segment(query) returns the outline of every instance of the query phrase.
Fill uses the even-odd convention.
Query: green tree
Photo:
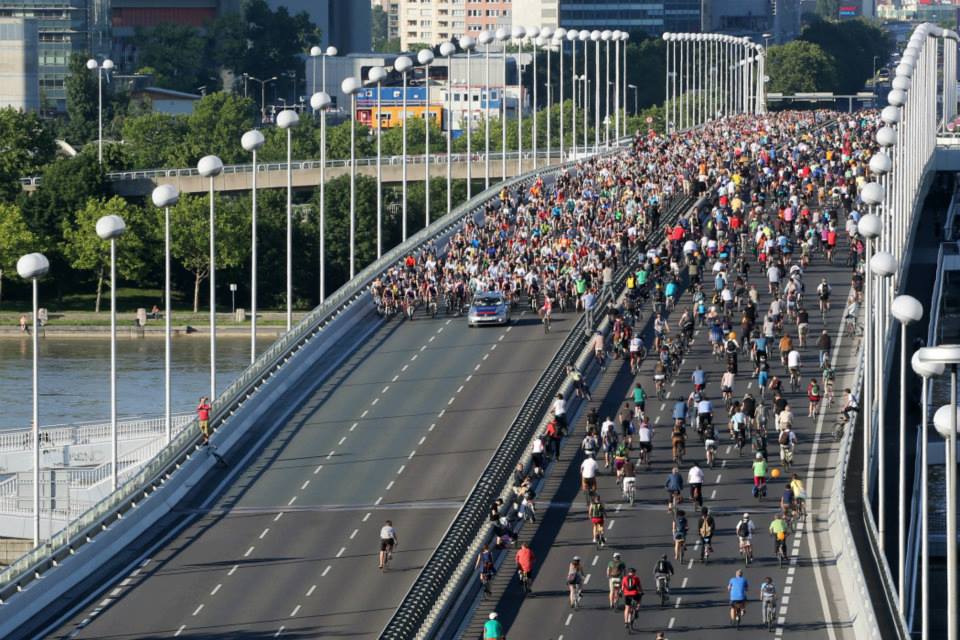
[[[839,0],[816,0],[816,13],[822,20],[837,20],[839,16]]]
[[[178,166],[193,166],[202,157],[209,154],[217,155],[227,164],[246,161],[247,154],[240,145],[240,139],[243,133],[252,127],[254,122],[254,102],[248,98],[225,92],[216,92],[205,96],[195,104],[193,113],[187,117],[187,131],[182,143],[176,146],[177,150],[170,160],[175,160]]]
[[[768,89],[772,92],[790,94],[802,92],[828,91],[833,89],[837,81],[835,59],[816,44],[800,40],[796,40],[783,45],[769,47],[767,59],[768,71],[771,81]]]
[[[388,15],[380,5],[373,5],[371,9],[371,42],[373,51],[380,51],[380,47],[388,40]]]
[[[14,271],[17,260],[24,254],[42,250],[35,236],[28,227],[21,211],[16,205],[0,203],[0,301],[2,301],[2,293],[3,279],[6,273]]]
[[[105,197],[108,191],[108,186],[103,172],[97,161],[96,154],[85,153],[72,158],[58,158],[46,166],[43,171],[41,184],[33,194],[21,194],[19,202],[30,229],[41,238],[42,242],[52,247],[57,245],[61,237],[62,223],[64,219],[71,220],[76,212],[85,207],[89,199]]]
[[[55,158],[56,148],[52,132],[36,114],[19,111],[9,108],[2,108],[0,112],[0,198],[11,202],[21,192],[20,177],[37,174],[43,166]]]
[[[127,151],[130,162],[130,169],[146,169],[170,166],[178,159],[179,148],[188,137],[188,116],[157,113],[150,114],[127,118],[123,125],[122,134],[124,147]]]
[[[74,53],[69,60],[65,85],[67,109],[67,119],[64,131],[64,137],[71,143],[78,147],[95,138],[97,133],[98,111],[98,85],[97,72],[87,69],[86,64],[88,56],[81,53]]]
[[[145,273],[147,265],[142,261],[142,255],[145,232],[143,217],[138,208],[118,196],[107,199],[92,199],[78,212],[72,221],[66,221],[63,226],[63,254],[74,269],[93,272],[96,282],[95,312],[99,313],[103,285],[110,266],[110,243],[101,239],[95,232],[96,223],[102,216],[117,215],[124,219],[128,229],[117,241],[117,271],[121,278],[138,279]]]
[[[150,28],[137,28],[135,36],[138,48],[138,64],[152,68],[156,74],[154,80],[157,85],[176,90],[193,92],[201,85],[207,85],[210,89],[212,72],[206,54],[206,41],[197,28],[190,26],[171,23],[162,23]]]
[[[302,55],[312,45],[319,41],[319,30],[310,20],[306,11],[291,15],[286,7],[281,6],[272,11],[265,0],[248,0],[244,12],[244,20],[247,27],[245,35],[248,47],[242,59],[242,67],[236,70],[258,77],[270,77],[283,71],[302,68]]]
[[[875,56],[882,61],[888,58],[893,46],[892,41],[886,32],[862,19],[839,22],[823,21],[814,21],[803,30],[800,39],[820,46],[835,61],[836,85],[822,89],[848,94],[862,90],[866,80],[872,74]]]
[[[327,126],[327,158],[332,159],[346,159],[350,157],[351,144],[350,135],[352,122],[348,121],[336,126]],[[367,157],[375,154],[375,142],[370,133],[370,129],[358,122],[355,126],[355,132],[356,158]],[[415,153],[408,145],[408,153]],[[408,135],[412,133],[412,128],[408,130]],[[420,129],[424,128],[421,123]]]
[[[209,204],[206,196],[184,196],[171,211],[171,231],[172,254],[193,277],[193,312],[199,312],[200,285],[209,275]],[[215,200],[216,244],[216,263],[218,270],[239,267],[249,254],[249,216],[244,205],[235,199],[219,197]]]

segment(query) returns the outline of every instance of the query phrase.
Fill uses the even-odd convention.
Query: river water
[[[43,426],[80,422],[109,421],[109,337],[74,338],[50,337],[40,339],[39,381],[40,387],[40,422]],[[118,338],[117,349],[118,416],[162,415],[164,392],[164,343],[162,338],[126,338]],[[31,342],[29,337],[0,338],[0,430],[30,426],[32,387]],[[206,336],[177,336],[172,341],[172,403],[174,412],[193,411],[199,397],[209,392],[209,342]],[[249,363],[249,336],[219,336],[217,342],[217,392],[224,390]],[[258,350],[267,347],[273,338],[258,339]]]

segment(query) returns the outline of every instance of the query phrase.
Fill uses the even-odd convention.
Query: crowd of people
[[[804,403],[807,417],[816,417],[830,404],[847,415],[858,407],[850,389],[834,399],[835,374],[828,314],[840,283],[804,278],[811,265],[844,262],[851,274],[845,314],[856,314],[862,287],[864,240],[857,235],[859,189],[869,177],[868,164],[879,119],[869,111],[851,116],[809,111],[734,117],[715,121],[696,131],[669,136],[638,135],[632,149],[613,158],[588,161],[547,186],[542,182],[488,210],[483,223],[469,229],[460,241],[471,291],[497,287],[513,295],[565,295],[564,277],[589,280],[583,290],[574,285],[568,305],[581,309],[586,293],[612,283],[604,272],[637,248],[640,255],[626,280],[623,302],[607,310],[612,331],[593,340],[595,354],[604,366],[618,361],[636,377],[628,399],[608,402],[610,416],[589,410],[579,452],[592,540],[599,550],[607,546],[600,481],[607,472],[628,501],[634,500],[638,476],[663,461],[670,465],[665,483],[674,561],[683,559],[691,525],[695,525],[702,560],[709,559],[718,526],[702,492],[705,469],[714,465],[722,438],[751,455],[752,499],[764,499],[770,478],[784,472],[779,514],[766,526],[781,562],[788,557],[787,539],[805,512],[806,492],[801,474],[790,470],[798,445],[813,434],[797,434],[795,409]],[[566,407],[534,444],[534,478],[517,469],[518,503],[533,509],[535,479],[551,458],[558,459],[566,427]],[[633,626],[643,592],[638,571],[616,553],[608,566],[610,606],[624,599],[624,625]],[[647,410],[646,382],[663,399],[666,381],[679,381],[681,364],[701,333],[710,346],[689,359],[691,389],[675,397],[669,423],[654,424]],[[660,221],[661,203],[675,194],[706,196],[674,221]],[[731,623],[739,624],[749,592],[747,578],[737,574],[729,582]],[[743,562],[752,562],[755,521],[745,512],[734,527]],[[668,591],[673,568],[666,554],[652,568],[658,593]],[[576,557],[567,576],[571,608],[578,604],[583,582]],[[502,507],[493,510],[500,547],[514,543]],[[517,565],[531,580],[537,572],[531,548],[517,550]],[[716,377],[704,373],[702,366],[713,355],[725,371]],[[764,602],[776,598],[776,586],[767,578],[759,591]],[[415,271],[459,278],[461,267]],[[663,228],[663,242],[651,243],[652,231]],[[694,429],[703,453],[691,452]],[[644,334],[643,314],[649,313],[651,334]],[[743,391],[744,379],[756,381],[755,391]],[[695,505],[689,518],[682,504],[686,498]],[[669,439],[654,437],[654,431],[669,431]]]

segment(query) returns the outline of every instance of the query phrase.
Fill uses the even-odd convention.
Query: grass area
[[[110,326],[110,308],[109,292],[105,291],[99,314],[94,312],[95,294],[77,294],[64,297],[62,304],[54,300],[46,302],[41,298],[40,305],[48,310],[48,327]],[[139,289],[121,289],[117,293],[117,322],[120,327],[132,325],[136,319],[137,309],[144,308],[149,313],[153,305],[162,306],[163,290]],[[200,313],[193,313],[192,306],[173,296],[173,324],[177,327],[188,325],[199,327],[207,326],[209,320],[208,311],[201,307]],[[18,327],[20,316],[25,314],[29,317],[31,310],[29,304],[18,302],[4,303],[0,309],[0,327]],[[285,326],[285,310],[258,310],[258,326]],[[236,322],[230,308],[221,304],[218,308],[218,326],[249,326],[249,321]],[[147,319],[147,327],[160,327],[164,324],[162,319]],[[307,312],[301,311],[294,314],[295,322]],[[207,301],[203,298],[201,305]]]

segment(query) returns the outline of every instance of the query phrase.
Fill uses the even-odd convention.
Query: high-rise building
[[[399,25],[401,46],[406,49],[410,44],[417,43],[435,44],[469,32],[475,34],[485,29],[495,29],[502,26],[510,28],[512,0],[400,0],[399,15]]]
[[[371,7],[381,7],[387,17],[387,39],[395,39],[399,38],[399,18],[400,0],[371,0]]]
[[[783,44],[799,36],[801,25],[800,4],[795,0],[702,0],[701,31],[729,34],[739,36],[752,36],[756,42],[761,42],[761,37],[766,44]]]
[[[110,46],[107,17],[109,13],[109,0],[0,0],[0,18],[32,18],[36,20],[38,35],[38,69],[40,99],[44,106],[61,111],[66,109],[65,81],[68,63],[72,53],[102,53],[108,51]]]
[[[559,26],[559,8],[562,0],[525,0],[515,3],[512,10],[512,19],[514,25],[549,27],[555,29]]]
[[[657,36],[666,31],[675,32],[698,32],[701,26],[701,0],[661,0],[657,2],[639,2],[604,0],[559,0],[559,25],[568,29],[618,29],[633,32],[643,31],[650,35]]]
[[[312,21],[321,30],[321,46],[335,45],[341,54],[359,52],[368,52],[371,47],[371,12],[369,3],[362,0],[267,0],[268,5],[273,9],[283,6],[292,14],[306,12]]]
[[[10,18],[0,19],[0,108],[9,107],[26,111],[37,111],[40,107],[38,67],[38,31],[36,19]]]

